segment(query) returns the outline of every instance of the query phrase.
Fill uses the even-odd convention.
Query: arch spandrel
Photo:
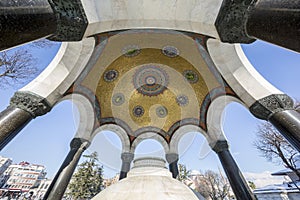
[[[212,99],[220,95],[226,94],[230,89],[219,75],[211,62],[209,62],[209,55],[206,51],[206,42],[208,38],[206,36],[194,34],[184,34],[180,32],[159,30],[133,30],[116,33],[108,33],[95,36],[98,44],[95,49],[94,53],[85,71],[76,84],[75,90],[82,92],[90,91],[87,96],[94,96],[96,113],[99,115],[99,126],[103,123],[108,124],[110,123],[128,127],[127,131],[132,141],[137,137],[136,132],[144,132],[141,130],[145,127],[145,131],[152,127],[156,130],[158,129],[167,134],[162,136],[169,142],[171,137],[172,131],[176,124],[182,123],[195,125],[195,120],[203,130],[206,130],[206,111]],[[192,121],[192,123],[187,123],[187,121]],[[117,123],[122,121],[122,125]]]

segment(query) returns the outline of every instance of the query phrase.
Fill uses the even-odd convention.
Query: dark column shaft
[[[62,199],[63,196],[71,178],[82,154],[87,147],[89,143],[78,138],[74,138],[71,143],[71,149],[59,170],[53,180],[46,193],[44,197],[44,200],[57,200]]]
[[[275,44],[294,50],[300,52],[300,0],[258,0],[254,7],[250,12],[248,16],[248,20],[246,24],[246,31],[249,36],[264,40],[269,42]]]
[[[300,113],[294,110],[286,110],[284,111],[278,112],[274,114],[269,118],[269,122],[271,122],[281,133],[300,153]]]
[[[175,161],[169,164],[169,169],[172,174],[173,179],[174,178],[178,178],[177,177],[179,173],[178,166],[178,161]]]
[[[119,180],[121,180],[127,177],[127,173],[128,173],[130,169],[131,163],[134,157],[134,154],[133,153],[125,152],[121,154],[122,164],[120,173]]]
[[[254,200],[256,199],[252,193],[237,165],[232,156],[229,150],[224,150],[220,152],[218,152],[218,156],[221,162],[227,177],[228,178],[233,191],[235,195],[238,200]]]
[[[19,133],[33,118],[30,113],[18,108],[12,107],[8,107],[7,109],[0,113],[0,150],[1,150]]]
[[[49,0],[1,0],[0,3],[0,51],[14,46],[28,42],[51,35],[56,31],[56,17],[48,1]]]

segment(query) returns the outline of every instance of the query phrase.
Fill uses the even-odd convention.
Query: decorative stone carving
[[[49,38],[49,39],[57,41],[79,41],[82,39],[88,24],[88,21],[81,3],[81,0],[48,0],[51,5],[57,16],[57,29],[55,34]]]
[[[118,106],[122,105],[125,101],[125,97],[124,94],[120,93],[116,93],[118,94],[113,95],[112,100],[113,104],[117,106]]]
[[[189,102],[189,100],[187,96],[185,95],[180,95],[176,97],[176,101],[179,106],[186,106]]]
[[[210,145],[213,150],[217,153],[221,152],[225,150],[228,150],[229,148],[228,142],[225,140],[218,140],[217,142]]]
[[[196,72],[192,70],[185,70],[183,73],[184,76],[186,80],[190,83],[196,83],[199,79],[199,78]]]
[[[167,116],[168,115],[168,111],[166,107],[162,106],[160,106],[156,108],[156,113],[159,118],[163,118]]]
[[[221,41],[225,42],[234,43],[250,43],[255,41],[255,40],[249,37],[246,32],[246,25],[248,14],[248,9],[250,9],[256,1],[257,0],[223,0],[223,2],[216,21],[215,24],[217,30],[221,39]]]
[[[294,104],[293,101],[288,95],[284,94],[273,94],[259,100],[252,104],[249,109],[252,114],[256,117],[260,119],[267,120],[274,114],[281,111],[294,109],[293,108]]]
[[[107,82],[111,82],[117,79],[118,77],[118,73],[119,75],[118,71],[114,70],[108,70],[110,71],[106,71],[104,74],[104,80]]]
[[[10,106],[16,107],[26,111],[29,112],[35,119],[35,117],[43,115],[50,111],[52,107],[50,105],[46,99],[38,95],[28,92],[16,92],[10,101]]]
[[[139,117],[143,116],[144,112],[145,112],[143,107],[141,106],[137,106],[136,107],[135,106],[133,110],[133,114],[135,117]]]

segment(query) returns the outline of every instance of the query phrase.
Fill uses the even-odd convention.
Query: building
[[[22,162],[18,164],[14,164],[10,165],[4,173],[8,178],[5,184],[5,185],[1,188],[5,190],[14,191],[27,192],[32,188],[38,187],[41,182],[41,180],[45,178],[46,174],[44,166],[35,164],[31,164],[27,162]]]
[[[12,164],[12,159],[8,158],[7,158],[0,156],[0,188],[4,185],[7,180],[8,176],[7,178],[7,175],[4,174],[5,170]]]

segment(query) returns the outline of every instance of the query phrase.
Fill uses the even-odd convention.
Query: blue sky
[[[74,119],[74,109],[70,102],[63,102],[54,107],[51,112],[44,116],[36,118],[26,127],[22,131],[12,142],[3,149],[0,155],[12,158],[14,162],[27,161],[38,164],[42,164],[47,167],[48,177],[53,177],[63,161],[69,150],[69,143],[73,137],[76,131],[76,119]],[[300,93],[298,88],[300,84],[299,74],[300,70],[300,54],[263,42],[257,41],[254,44],[242,45],[246,55],[255,68],[270,82],[278,88],[292,97],[296,99],[300,99]],[[259,173],[265,171],[275,171],[283,168],[281,167],[268,162],[264,158],[260,157],[259,152],[253,147],[253,143],[257,126],[261,121],[253,117],[248,110],[237,104],[233,103],[228,106],[225,112],[224,131],[230,143],[231,152],[238,163],[243,172],[252,172]],[[200,135],[190,133],[182,142],[181,148],[184,152],[179,162],[186,164],[188,169],[195,169],[201,171],[209,169],[216,170],[222,168],[216,156],[212,151],[204,156],[201,150],[204,144],[204,138]],[[98,135],[88,152],[92,152],[96,149],[99,151],[101,162],[105,167],[105,175],[108,177],[112,176],[119,171],[119,167],[120,161],[119,154],[114,156],[106,157],[108,149],[112,148],[116,153],[120,152],[120,142],[114,135],[107,134]],[[38,60],[41,69],[49,63],[60,45],[55,45],[49,49],[31,49]],[[152,153],[162,147],[156,142],[148,140],[140,144],[137,149],[137,154]],[[13,89],[0,89],[0,110],[4,110],[9,103],[9,100],[17,88]],[[112,141],[113,145],[102,142],[104,137]]]

